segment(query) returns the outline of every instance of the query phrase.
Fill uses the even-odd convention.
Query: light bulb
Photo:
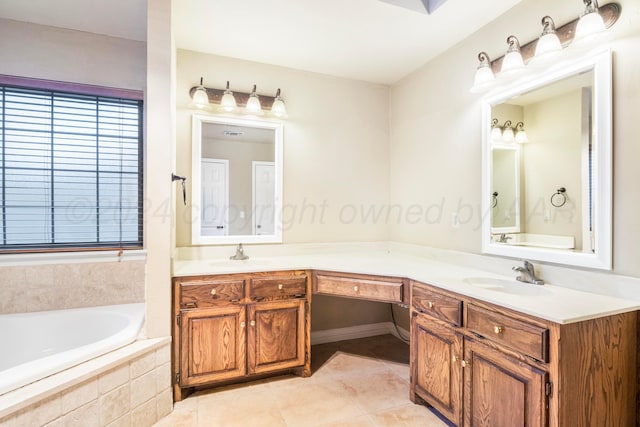
[[[495,77],[491,67],[491,62],[488,54],[484,52],[479,52],[478,57],[480,63],[477,68],[475,73],[473,87],[469,90],[473,93],[477,93],[482,91],[489,87],[491,83],[495,80]]]
[[[203,78],[201,77],[200,81],[200,85],[196,88],[192,96],[192,103],[195,107],[203,109],[209,105],[209,100],[208,95],[206,89],[203,85]]]
[[[286,108],[284,102],[280,96],[280,90],[278,87],[274,101],[271,108],[271,113],[275,116],[279,118],[286,118],[287,116]]]
[[[237,104],[234,96],[232,91],[230,91],[229,86],[229,81],[227,81],[226,89],[221,99],[220,106],[220,110],[227,112],[233,112],[237,108]]]
[[[509,46],[508,50],[503,59],[500,75],[502,77],[508,77],[513,75],[520,71],[524,68],[524,62],[520,50],[520,45],[518,39],[512,35],[507,38],[507,42]]]
[[[256,93],[256,85],[254,85],[251,93],[250,94],[246,104],[245,111],[246,113],[256,115],[262,115],[263,113],[259,99]]]

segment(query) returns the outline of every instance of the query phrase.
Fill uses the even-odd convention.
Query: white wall
[[[176,174],[191,176],[191,115],[194,110],[189,108],[189,89],[198,83],[201,75],[207,87],[223,88],[229,79],[232,90],[249,92],[253,84],[257,84],[257,92],[273,96],[278,88],[282,89],[289,117],[284,123],[284,243],[354,241],[375,241],[388,239],[388,225],[382,221],[363,221],[353,216],[355,211],[379,209],[387,204],[389,196],[388,143],[388,89],[383,86],[280,67],[189,51],[179,50],[177,54],[177,130]],[[191,238],[189,206],[185,209],[181,200],[176,200],[177,246],[189,246]]]
[[[414,203],[425,211],[431,208],[431,215],[414,224],[407,221],[390,226],[391,240],[415,243],[476,253],[480,252],[479,208],[481,200],[481,128],[480,95],[469,93],[479,52],[485,50],[494,58],[505,54],[507,36],[514,33],[524,44],[538,36],[541,17],[550,14],[559,26],[577,17],[583,8],[582,2],[559,2],[552,0],[526,0],[393,86],[390,93],[390,127],[391,155],[390,159],[391,201],[407,208]],[[640,108],[640,57],[637,53],[640,45],[640,3],[636,0],[621,0],[622,14],[618,22],[607,32],[614,55],[614,160],[614,273],[640,277],[640,265],[637,261],[637,249],[640,238],[640,223],[637,219],[640,206],[640,193],[635,188],[640,177],[637,161],[640,157],[640,146],[637,142],[640,126],[637,113]],[[460,210],[461,228],[451,228],[451,213]]]

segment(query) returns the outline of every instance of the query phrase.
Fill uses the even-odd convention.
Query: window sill
[[[0,267],[7,266],[33,265],[44,264],[74,264],[104,262],[119,262],[142,261],[146,261],[147,252],[143,249],[137,250],[124,250],[120,256],[118,250],[100,251],[59,252],[26,253],[6,254],[0,254]]]

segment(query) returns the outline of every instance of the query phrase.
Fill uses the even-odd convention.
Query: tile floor
[[[379,427],[402,426],[441,427],[449,426],[426,407],[411,403],[409,399],[409,353],[408,346],[391,335],[373,337],[312,346],[312,376],[308,378],[284,376],[242,385],[225,387],[196,393],[181,402],[176,403],[172,414],[157,423],[156,427],[182,426],[187,427],[247,427],[251,426],[268,427],[342,426],[347,427]]]

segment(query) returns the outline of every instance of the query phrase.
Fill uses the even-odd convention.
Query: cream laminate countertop
[[[640,309],[640,301],[580,291],[552,284],[546,284],[541,287],[515,281],[514,276],[503,276],[482,270],[440,261],[417,255],[394,254],[379,250],[354,252],[318,253],[312,254],[253,257],[244,261],[235,261],[225,258],[190,260],[173,260],[173,277],[204,275],[242,273],[306,269],[387,276],[402,277],[425,283],[450,291],[498,305],[560,324],[567,324],[632,311]],[[516,292],[512,293],[489,289],[493,279],[498,285],[505,282]],[[480,286],[469,283],[469,280],[480,283]]]

